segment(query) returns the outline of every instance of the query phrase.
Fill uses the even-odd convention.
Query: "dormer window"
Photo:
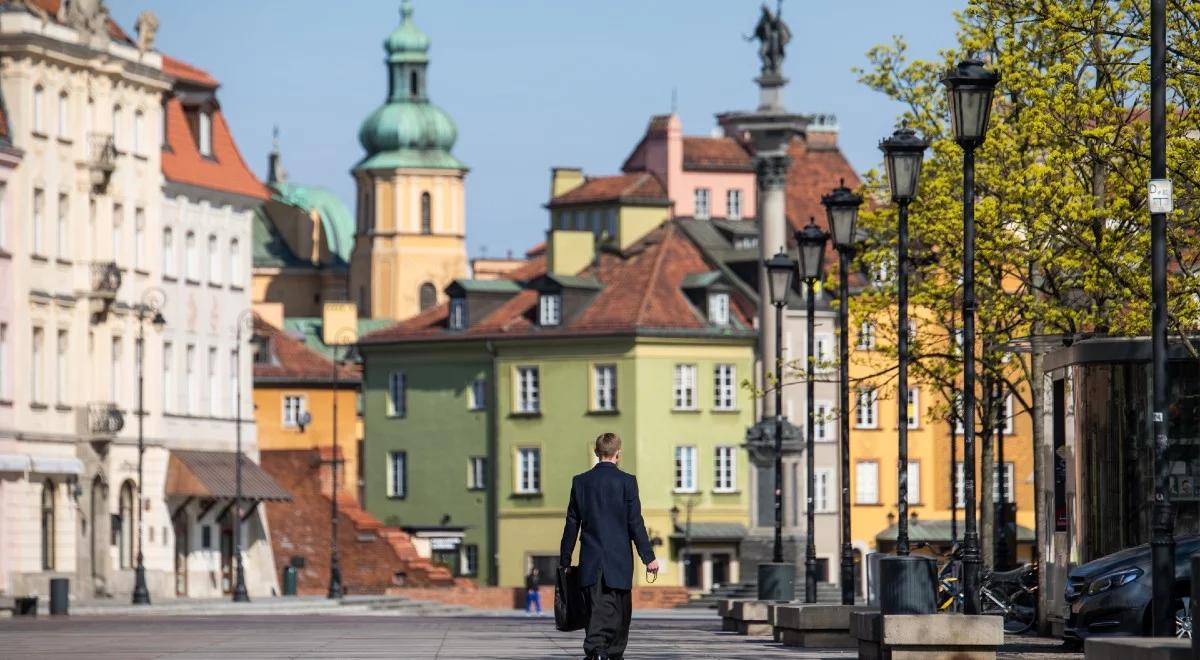
[[[199,152],[202,156],[211,157],[212,151],[211,114],[207,111],[200,111],[198,115],[198,127],[197,140]]]
[[[549,327],[558,326],[561,322],[561,315],[562,303],[560,294],[543,293],[540,297],[539,302],[539,311],[540,325]]]
[[[725,326],[729,325],[730,315],[730,307],[729,294],[722,292],[709,293],[708,300],[708,319],[711,324],[719,326]]]
[[[449,326],[451,330],[464,330],[467,326],[467,302],[465,298],[461,297],[457,297],[450,300],[449,317]]]

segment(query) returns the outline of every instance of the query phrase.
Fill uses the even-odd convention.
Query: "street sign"
[[[1153,179],[1149,182],[1148,197],[1149,201],[1150,213],[1154,214],[1161,213],[1169,213],[1173,211],[1173,187],[1172,182],[1168,179]]]

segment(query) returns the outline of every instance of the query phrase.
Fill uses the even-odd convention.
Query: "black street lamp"
[[[144,510],[143,487],[144,439],[144,418],[146,414],[144,406],[144,329],[146,321],[150,321],[156,331],[161,331],[166,322],[161,310],[165,305],[166,293],[158,287],[151,287],[144,291],[140,302],[134,309],[138,324],[136,352],[138,386],[137,397],[137,446],[138,450],[137,473],[137,503],[135,507],[137,519],[137,546],[134,588],[132,594],[132,605],[151,605],[151,600],[146,581],[143,552],[143,528]]]
[[[990,115],[993,92],[999,81],[999,75],[986,69],[981,61],[968,59],[946,74],[941,81],[947,88],[952,127],[956,141],[963,150],[963,251],[962,264],[963,276],[962,345],[964,372],[961,416],[964,430],[964,520],[965,524],[963,554],[965,613],[980,614],[979,579],[981,561],[976,516],[975,451],[975,314],[974,257],[975,245],[974,198],[975,150],[984,140]]]
[[[782,459],[783,414],[782,409],[782,330],[784,311],[796,268],[796,264],[787,254],[781,251],[765,262],[770,300],[776,311],[775,324],[775,344],[774,433],[775,455],[774,478],[774,528],[773,561],[771,565],[760,565],[760,571],[767,570],[771,575],[760,575],[759,586],[760,600],[791,600],[794,593],[794,569],[790,564],[784,565],[782,538],[782,508],[783,504],[782,481],[783,476]]]
[[[908,370],[910,336],[908,317],[908,209],[917,192],[923,156],[928,144],[909,128],[903,126],[879,144],[884,156],[892,200],[899,206],[897,252],[897,294],[898,314],[897,318],[898,386],[897,410],[898,414],[898,514],[897,555],[906,557],[909,553],[908,516],[908,431],[910,413],[909,408]]]
[[[795,236],[799,249],[800,274],[805,283],[807,295],[806,362],[806,405],[807,409],[806,446],[807,459],[806,472],[806,524],[805,603],[815,603],[817,586],[817,564],[815,544],[815,510],[814,506],[815,474],[814,442],[815,422],[814,372],[815,368],[815,291],[823,277],[825,250],[829,235],[817,227],[814,220],[810,218],[810,223],[801,231],[797,231]]]
[[[849,360],[849,330],[848,309],[850,260],[853,254],[857,240],[857,216],[864,199],[846,188],[843,181],[840,186],[821,198],[826,209],[830,233],[839,257],[839,308],[838,312],[839,334],[839,438],[841,501],[840,513],[841,517],[841,602],[845,605],[853,605],[855,596],[854,581],[855,572],[851,533],[849,418],[850,405],[848,364]]]
[[[1168,403],[1167,350],[1167,286],[1166,219],[1172,205],[1169,191],[1165,204],[1156,209],[1153,198],[1151,206],[1152,362],[1152,394],[1155,480],[1154,505],[1152,516],[1152,629],[1155,636],[1169,636],[1176,633],[1174,598],[1173,592],[1176,578],[1175,565],[1174,519],[1169,490],[1170,466],[1167,460],[1167,431],[1166,414]],[[1165,0],[1151,0],[1151,32],[1150,189],[1153,197],[1156,188],[1171,189],[1167,177],[1166,150],[1166,17]]]
[[[242,311],[236,322],[235,329],[234,367],[237,371],[236,380],[235,425],[235,500],[234,511],[235,515],[234,526],[235,584],[232,596],[232,602],[250,602],[246,586],[242,554],[242,504],[243,496],[241,439],[242,435],[242,373],[241,350],[243,342],[243,332],[252,337],[255,316],[250,308]]]
[[[339,458],[338,445],[338,413],[339,405],[338,398],[339,380],[338,367],[342,361],[350,360],[354,350],[353,344],[357,337],[356,328],[341,328],[335,334],[332,348],[334,357],[331,371],[332,409],[332,454],[329,462],[331,471],[331,547],[330,578],[327,597],[331,599],[341,599],[344,595],[337,542],[338,520],[338,469],[345,461]],[[337,358],[337,346],[348,346],[340,362]]]

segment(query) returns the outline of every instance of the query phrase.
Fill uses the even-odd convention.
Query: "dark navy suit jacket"
[[[647,564],[655,559],[642,516],[637,482],[635,477],[618,469],[614,463],[602,461],[588,471],[574,477],[560,549],[560,565],[569,567],[577,536],[581,537],[580,566],[580,587],[593,586],[602,572],[604,584],[613,589],[631,589],[633,569],[631,543],[635,546],[642,563]]]

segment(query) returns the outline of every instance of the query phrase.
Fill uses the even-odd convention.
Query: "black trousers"
[[[622,657],[627,645],[630,625],[632,604],[631,591],[626,589],[614,589],[605,585],[603,574],[599,574],[596,583],[584,591],[584,597],[588,613],[584,651],[588,657],[595,655],[605,655],[615,659]]]

